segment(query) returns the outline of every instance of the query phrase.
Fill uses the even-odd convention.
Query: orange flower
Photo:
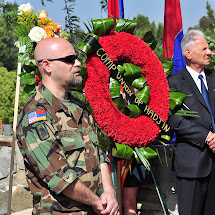
[[[51,37],[55,36],[54,35],[53,28],[50,26],[43,26],[42,28],[45,30],[48,38]]]
[[[48,24],[53,27],[54,32],[56,32],[58,28],[58,25],[52,21],[51,20]]]

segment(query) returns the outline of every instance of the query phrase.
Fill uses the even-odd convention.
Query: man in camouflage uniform
[[[17,137],[19,146],[25,162],[27,180],[31,191],[33,195],[33,201],[34,205],[33,214],[55,215],[62,214],[82,215],[80,214],[119,214],[115,190],[113,186],[108,165],[109,161],[106,156],[99,148],[92,117],[83,104],[69,93],[69,88],[79,85],[82,81],[80,74],[80,63],[77,59],[73,46],[68,41],[61,38],[48,38],[40,41],[37,45],[35,51],[35,60],[42,77],[42,82],[35,94],[25,106],[23,110],[20,114],[17,129]]]

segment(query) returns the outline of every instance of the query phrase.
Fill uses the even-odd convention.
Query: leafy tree
[[[102,10],[105,12],[107,12],[108,6],[108,0],[100,0],[101,7],[101,11]]]
[[[206,31],[206,29],[210,29],[212,24],[212,22],[208,17],[204,16],[200,19],[199,24],[200,28],[204,31]]]
[[[11,123],[13,122],[14,108],[15,99],[16,83],[16,71],[7,72],[9,71],[6,68],[2,67],[0,67],[0,89],[1,87],[0,94],[0,119],[1,119],[3,123]],[[25,99],[20,98],[19,107],[19,111],[22,109],[27,100]],[[21,87],[20,93],[22,92],[22,88]]]
[[[155,22],[150,23],[149,18],[143,15],[139,14],[140,15],[137,15],[134,19],[137,23],[134,33],[135,36],[141,37],[142,39],[146,32],[151,31],[152,31],[153,35],[155,35],[155,36],[158,41],[162,41],[163,33],[163,24],[161,23],[158,24],[158,26],[157,28]]]
[[[163,24],[161,23],[158,24],[158,26],[156,26],[155,22],[150,23],[149,18],[143,15],[140,14],[135,17],[134,18],[134,19],[137,23],[134,33],[134,35],[140,37],[142,40],[147,32],[152,32],[152,36],[153,34],[155,38],[157,42],[157,44],[155,50],[155,51],[159,53],[160,51],[162,54],[162,49],[163,31]]]
[[[80,42],[84,37],[85,35],[81,29],[79,24],[80,20],[79,17],[78,17],[73,14],[74,12],[74,8],[76,0],[64,0],[65,5],[63,9],[64,10],[65,10],[67,14],[65,18],[65,29],[64,29],[68,34],[68,39],[72,44],[76,44]],[[54,3],[53,0],[41,0],[41,4],[44,5],[45,5],[45,1],[48,1]]]
[[[16,69],[17,63],[17,54],[18,50],[15,48],[14,44],[16,40],[16,38],[12,33],[12,31],[7,28],[6,22],[3,16],[4,12],[5,11],[9,11],[9,10],[14,8],[15,6],[16,8],[18,7],[16,3],[14,4],[7,3],[2,9],[2,13],[0,17],[0,59],[0,65],[5,67],[10,71]]]
[[[215,39],[214,28],[215,30],[215,13],[211,6],[208,2],[207,0],[206,6],[207,12],[207,16],[203,16],[199,21],[199,25],[194,26],[194,28],[202,30],[204,32],[205,36],[209,37],[213,39]]]
[[[206,6],[208,18],[212,21],[213,21],[214,25],[215,23],[214,24],[215,21],[215,15],[214,11],[211,7],[211,6],[208,2],[208,0]]]

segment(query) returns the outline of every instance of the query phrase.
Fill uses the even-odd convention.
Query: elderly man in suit
[[[204,215],[205,207],[207,196],[208,186],[210,179],[212,167],[212,161],[215,143],[215,133],[214,118],[215,114],[214,110],[215,100],[215,73],[204,71],[204,68],[210,64],[210,57],[212,53],[202,32],[198,30],[189,30],[184,36],[181,44],[183,55],[186,61],[186,66],[180,71],[174,74],[168,78],[169,86],[187,94],[187,97],[184,102],[192,111],[196,111],[200,117],[188,117],[172,115],[169,118],[169,124],[176,134],[176,148],[175,161],[174,161],[177,179],[177,188],[179,208],[180,215]],[[215,212],[210,213],[215,215]]]

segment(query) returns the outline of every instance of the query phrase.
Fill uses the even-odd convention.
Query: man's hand
[[[101,215],[107,215],[105,214],[112,215],[119,215],[119,207],[116,198],[116,192],[112,182],[112,180],[109,168],[107,164],[106,163],[102,163],[104,164],[101,164],[101,169],[103,188],[104,192],[101,196],[101,200],[102,204],[105,209],[105,210],[101,212]]]
[[[92,207],[96,214],[100,215],[102,211],[106,210],[105,209],[102,204],[102,202],[100,198],[99,201],[95,202],[94,206],[93,204]]]
[[[104,192],[101,196],[101,200],[102,204],[105,209],[105,210],[100,213],[103,215],[107,214],[114,215],[119,215],[119,207],[116,199],[115,190],[112,192]]]
[[[209,144],[209,148],[213,151],[211,152],[215,153],[215,133],[211,132],[208,134],[207,141],[206,139],[208,146]]]

